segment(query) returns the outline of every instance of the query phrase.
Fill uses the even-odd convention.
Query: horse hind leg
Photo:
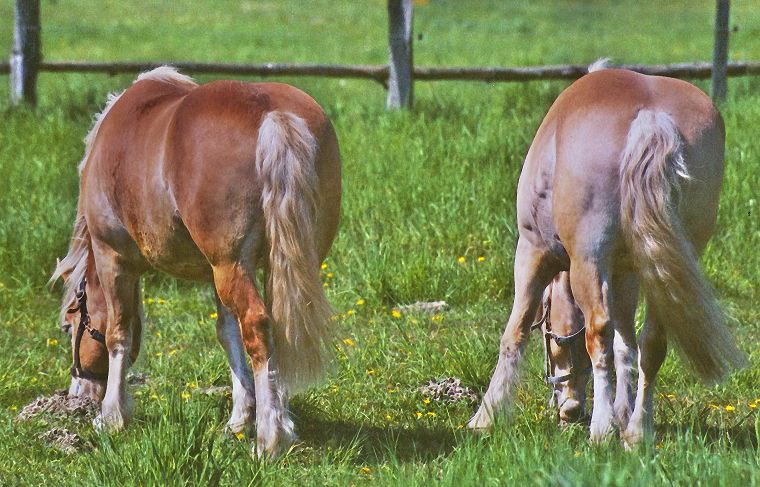
[[[500,349],[497,364],[487,390],[477,411],[468,423],[468,427],[474,429],[485,429],[491,426],[496,414],[505,407],[512,393],[512,389],[517,377],[517,373],[527,339],[545,288],[553,276],[548,264],[548,254],[542,249],[537,248],[522,236],[518,241],[514,268],[515,296],[512,310],[500,344]]]
[[[221,303],[219,296],[215,293],[217,312],[216,334],[219,341],[226,353],[231,373],[232,389],[232,398],[233,402],[231,416],[226,426],[227,431],[236,434],[245,432],[254,425],[255,415],[255,405],[254,382],[250,366],[247,361],[246,354],[241,335],[241,330],[238,321],[232,312]]]
[[[285,450],[294,442],[296,438],[287,407],[287,396],[275,365],[272,332],[272,322],[264,302],[255,284],[254,272],[237,263],[225,266],[214,267],[214,281],[221,303],[232,311],[239,324],[243,344],[252,364],[256,411],[256,452],[259,457],[273,457]]]

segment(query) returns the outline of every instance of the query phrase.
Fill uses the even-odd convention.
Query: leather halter
[[[570,369],[568,373],[560,376],[552,375],[554,369],[554,365],[551,354],[551,343],[552,339],[561,348],[572,345],[579,337],[585,335],[585,325],[575,332],[569,335],[565,336],[558,335],[551,331],[551,297],[544,302],[544,312],[542,318],[531,326],[531,330],[540,329],[543,325],[543,331],[544,339],[543,343],[544,353],[544,379],[547,384],[554,385],[569,381],[574,375],[579,373],[584,374],[589,372],[593,369],[589,367],[581,371],[576,371],[575,364],[579,361],[576,348],[570,348]]]
[[[77,301],[76,307],[68,309],[66,313],[74,313],[79,311],[80,315],[80,320],[75,337],[73,355],[73,364],[70,370],[72,377],[93,380],[107,380],[108,374],[98,373],[86,370],[81,367],[80,356],[80,351],[81,341],[85,331],[89,333],[90,337],[105,346],[106,341],[104,335],[96,329],[91,326],[89,313],[87,309],[86,278],[83,278],[77,291],[75,296]]]

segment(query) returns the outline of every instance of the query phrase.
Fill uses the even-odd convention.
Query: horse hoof
[[[483,413],[479,410],[470,420],[467,425],[467,428],[476,433],[484,433],[490,430],[492,426],[492,420],[488,414]]]
[[[97,431],[106,432],[117,432],[123,429],[125,425],[125,421],[121,415],[109,415],[105,417],[103,413],[99,413],[92,421],[94,427]]]
[[[273,460],[284,454],[287,454],[298,441],[297,435],[293,431],[287,432],[283,431],[278,437],[267,442],[262,438],[257,438],[257,442],[253,449],[253,453],[261,460]]]

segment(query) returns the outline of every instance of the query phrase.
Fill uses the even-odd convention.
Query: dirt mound
[[[65,418],[84,419],[90,419],[94,418],[98,411],[98,403],[87,398],[68,396],[66,390],[60,390],[49,396],[40,396],[24,407],[17,417],[17,421],[27,421],[40,416],[46,416],[61,419]]]
[[[418,388],[422,395],[436,401],[453,402],[461,402],[476,403],[478,400],[478,396],[472,389],[461,384],[461,379],[454,377],[449,377],[439,380],[431,379],[428,383]]]
[[[81,450],[89,447],[88,443],[82,439],[79,435],[64,428],[59,428],[55,427],[44,433],[40,434],[37,438],[50,447],[68,454],[74,454]]]

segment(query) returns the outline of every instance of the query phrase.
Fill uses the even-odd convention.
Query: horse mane
[[[587,67],[587,73],[604,70],[609,68],[610,58],[606,57],[602,57],[597,60]]]
[[[91,250],[91,242],[89,233],[85,219],[82,213],[78,212],[74,225],[74,229],[68,253],[63,260],[58,261],[56,268],[48,283],[50,286],[63,276],[64,280],[64,290],[60,314],[60,323],[63,323],[66,314],[68,310],[74,303],[76,299],[76,293],[79,286],[87,271],[88,256]]]

